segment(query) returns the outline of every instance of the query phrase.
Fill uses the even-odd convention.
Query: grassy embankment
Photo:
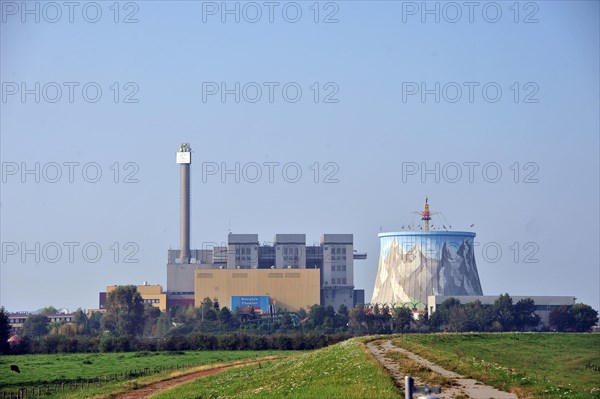
[[[326,348],[303,354],[297,357],[234,369],[198,380],[164,392],[153,399],[220,398],[342,398],[346,399],[387,398],[399,398],[401,394],[387,373],[366,350],[359,339],[354,338]]]
[[[513,333],[500,334],[437,334],[405,335],[393,340],[394,345],[410,350],[448,369],[473,378],[502,390],[516,392],[520,397],[539,398],[600,399],[600,373],[591,369],[586,369],[586,365],[592,364],[600,367],[600,334]]]

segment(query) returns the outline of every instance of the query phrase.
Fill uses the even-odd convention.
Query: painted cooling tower
[[[483,295],[474,256],[474,232],[445,231],[422,231],[420,232],[396,232],[380,233],[380,255],[378,271],[371,303],[404,306],[420,309],[426,309],[428,295]]]

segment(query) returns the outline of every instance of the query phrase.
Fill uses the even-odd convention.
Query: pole
[[[413,399],[414,382],[413,378],[409,376],[405,376],[405,399]]]

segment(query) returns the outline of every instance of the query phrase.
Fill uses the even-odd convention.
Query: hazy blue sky
[[[240,15],[222,13],[223,2],[166,1],[74,3],[26,3],[1,1],[0,45],[2,93],[0,125],[2,169],[1,214],[2,255],[0,303],[11,311],[32,310],[45,306],[97,308],[99,292],[110,284],[166,283],[166,249],[179,247],[179,170],[174,158],[180,142],[190,142],[194,151],[192,171],[192,248],[226,240],[227,233],[258,233],[261,241],[272,241],[275,233],[306,233],[308,243],[317,242],[321,233],[354,233],[355,249],[368,252],[368,261],[355,261],[355,285],[371,297],[377,268],[380,230],[392,232],[419,220],[415,214],[429,194],[432,211],[442,211],[446,220],[433,218],[433,225],[451,224],[453,229],[476,231],[479,248],[476,257],[484,294],[572,295],[598,309],[600,305],[599,212],[599,2],[476,2],[471,10],[462,3],[426,3],[437,15],[424,13],[421,2],[374,1],[226,3]],[[235,175],[205,174],[213,167],[233,169],[239,163],[239,183]],[[34,169],[39,162],[39,184],[34,173],[21,175],[23,168]],[[435,169],[439,162],[439,174],[420,174],[425,169]],[[271,182],[268,162],[277,162]],[[230,93],[221,98],[222,82]],[[298,167],[303,175],[293,184]],[[256,178],[257,163],[263,174]]]

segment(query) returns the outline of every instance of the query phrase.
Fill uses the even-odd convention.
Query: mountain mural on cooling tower
[[[391,305],[412,304],[425,309],[428,295],[483,295],[481,285],[476,267],[472,240],[466,238],[456,251],[446,242],[443,243],[439,260],[424,253],[417,243],[405,253],[401,247],[395,239],[392,243],[386,255],[380,257],[378,272],[372,299],[372,303],[386,304]]]

